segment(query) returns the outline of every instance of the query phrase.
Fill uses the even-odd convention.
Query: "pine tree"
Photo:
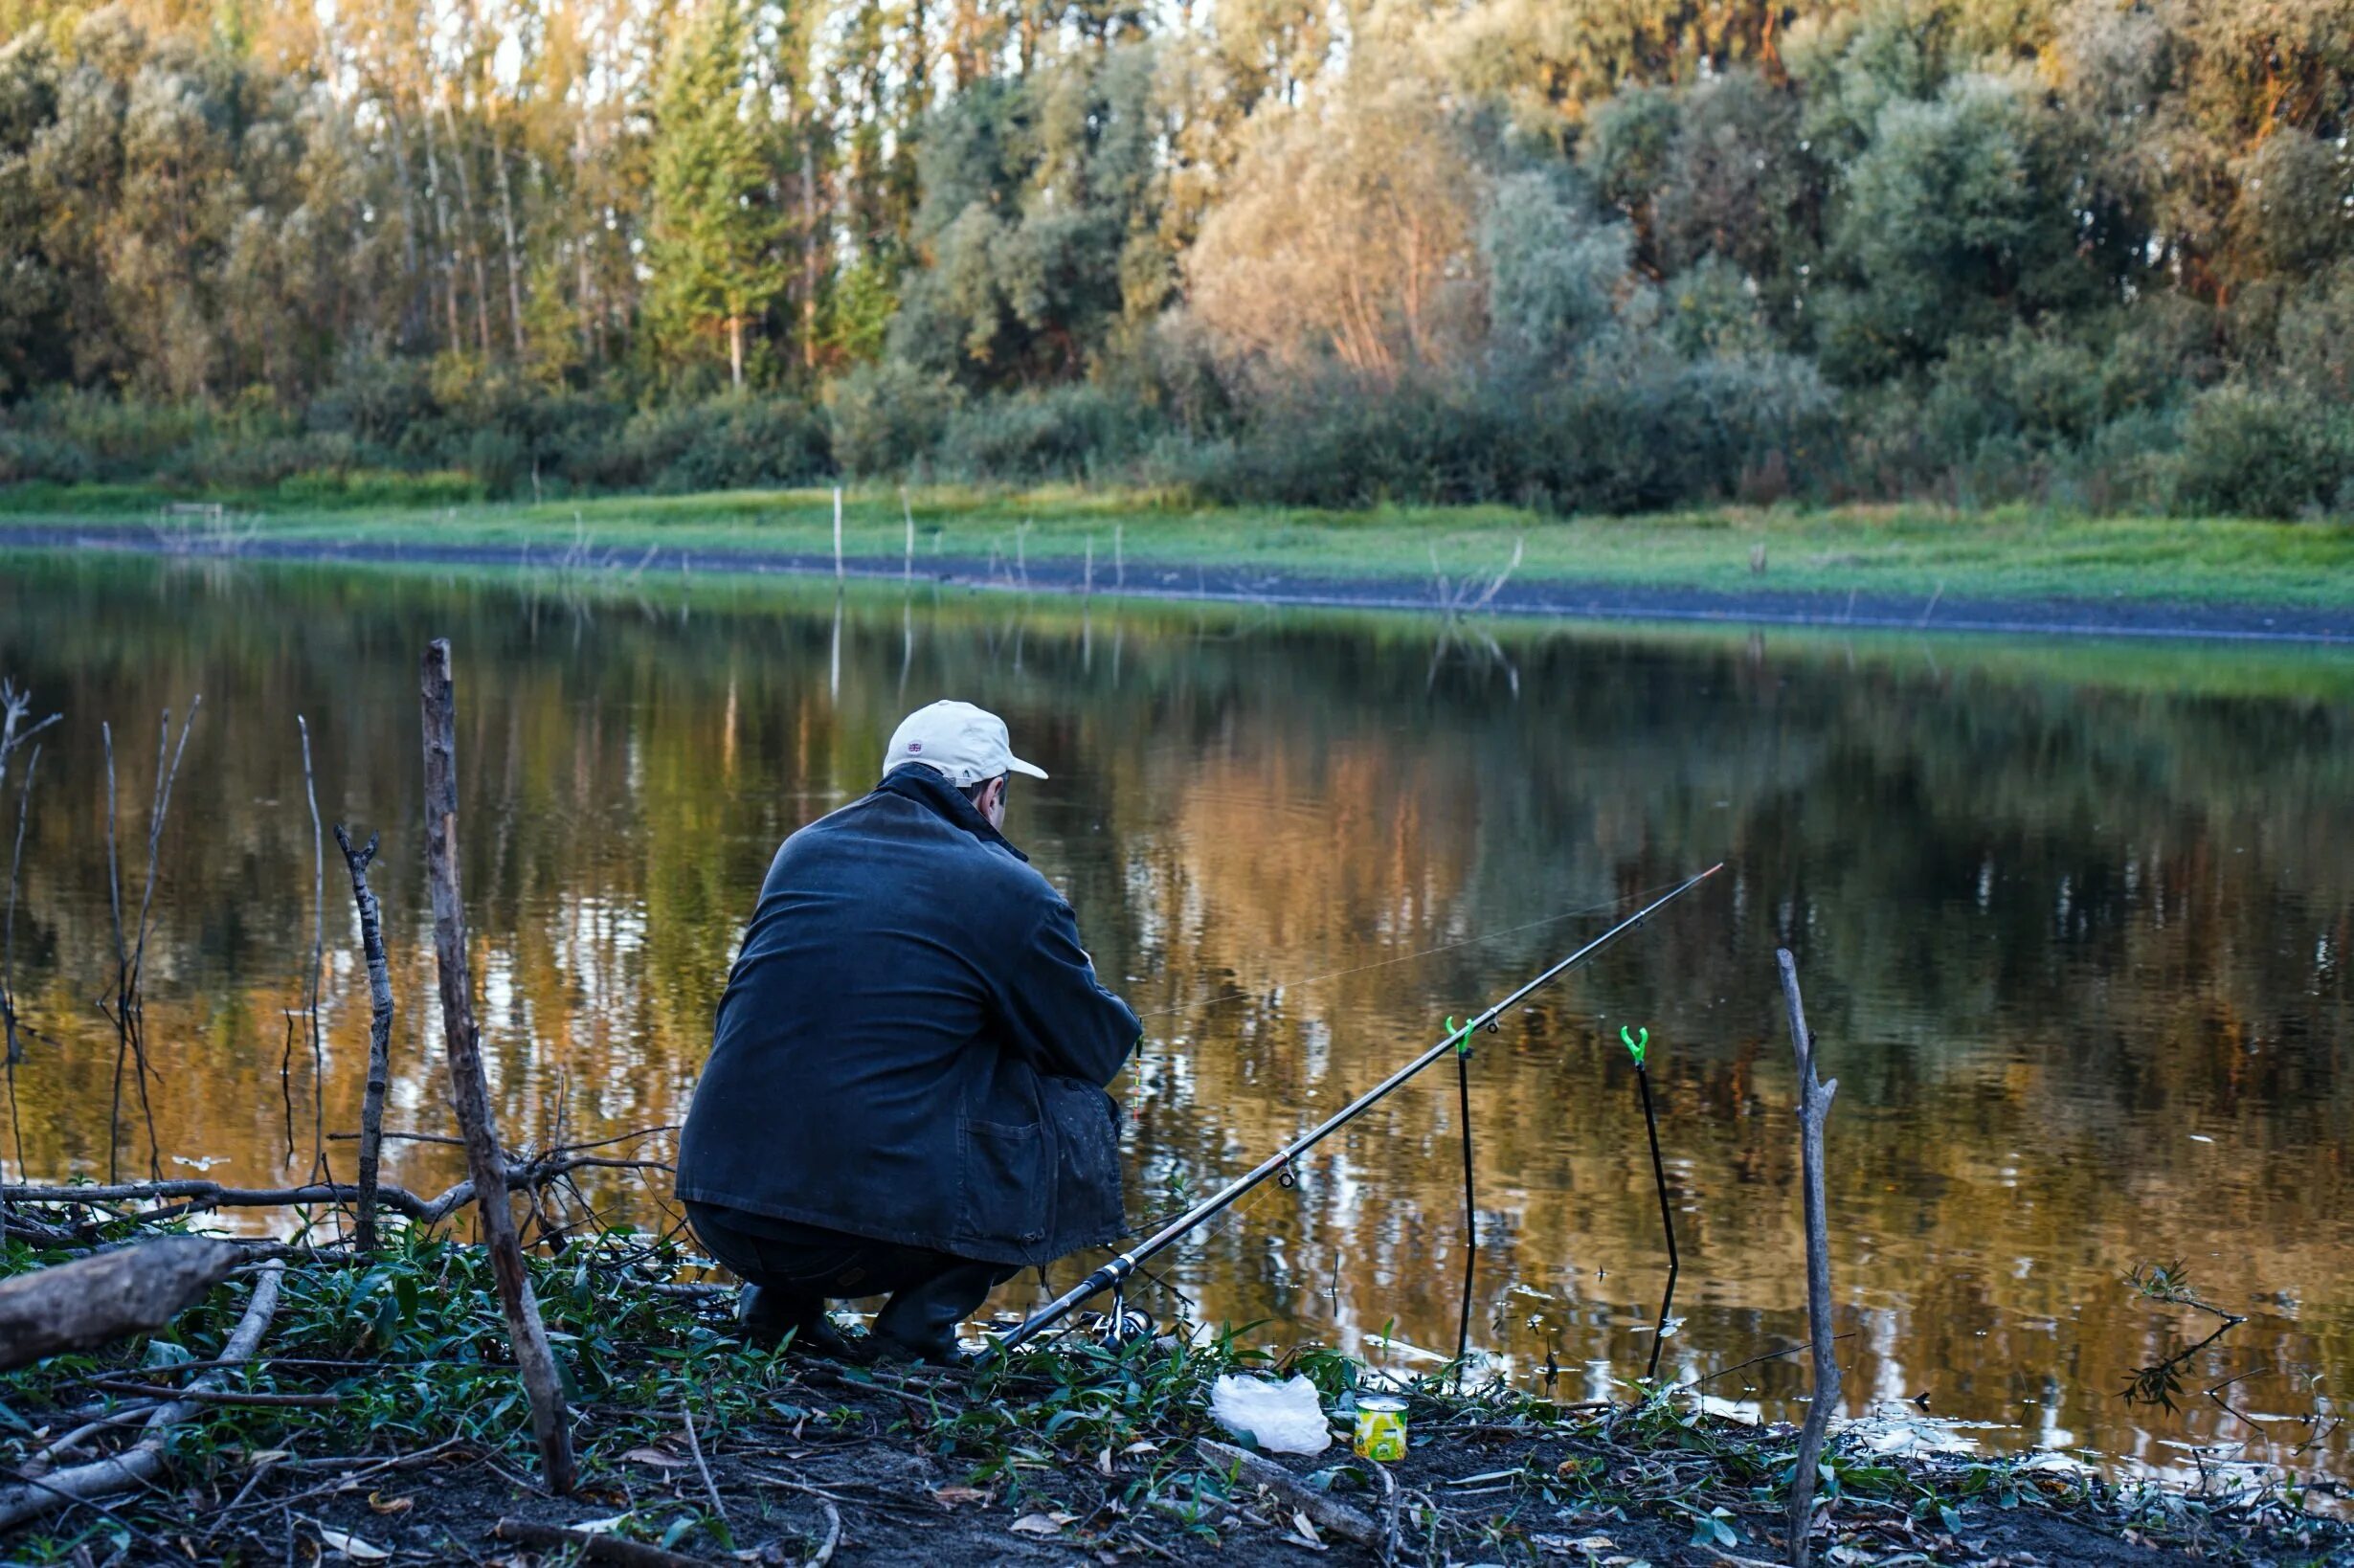
[[[687,19],[666,58],[657,93],[648,249],[651,276],[647,301],[648,323],[660,352],[676,358],[687,343],[716,329],[727,337],[732,385],[744,386],[746,325],[762,315],[783,286],[786,269],[777,250],[782,225],[773,204],[766,107],[748,92],[750,32],[741,0],[706,0]]]

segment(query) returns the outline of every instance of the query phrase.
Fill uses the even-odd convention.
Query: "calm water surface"
[[[20,1009],[37,1034],[17,1072],[8,1169],[49,1179],[107,1173],[113,1037],[92,1005],[112,975],[101,722],[113,725],[127,897],[142,885],[158,715],[204,697],[161,845],[147,1007],[161,1169],[266,1184],[308,1168],[315,1095],[328,1131],[357,1126],[368,1016],[347,890],[328,843],[325,1077],[281,1069],[312,930],[313,861],[295,716],[310,721],[322,813],[386,835],[380,874],[399,997],[392,1126],[446,1131],[422,873],[415,657],[429,636],[453,638],[460,678],[462,856],[493,1086],[511,1140],[581,1139],[676,1122],[691,1090],[738,930],[779,839],[872,784],[883,740],[906,708],[949,694],[997,706],[1054,780],[1016,791],[1008,831],[1073,899],[1100,967],[1147,1019],[1129,1080],[1131,1212],[1144,1219],[1242,1169],[1646,893],[1721,858],[1728,872],[1480,1043],[1471,1067],[1480,1212],[1467,1239],[1451,1073],[1403,1091],[1178,1257],[1169,1276],[1205,1320],[1255,1320],[1411,1365],[1418,1347],[1451,1348],[1468,1239],[1478,1248],[1473,1341],[1522,1380],[1557,1366],[1563,1394],[1606,1393],[1648,1360],[1666,1262],[1622,1023],[1648,1027],[1685,1266],[1662,1372],[1690,1379],[1805,1337],[1791,1075],[1771,953],[1795,949],[1836,1098],[1828,1165],[1850,1414],[1929,1412],[1985,1448],[2068,1447],[2184,1471],[2192,1448],[2352,1473],[2345,1435],[2299,1420],[2354,1385],[2354,658],[2343,652],[1789,638],[1300,616],[942,594],[666,584],[658,589],[19,556],[0,560],[0,664],[67,717],[45,739],[24,848],[11,958]],[[2183,1364],[2179,1413],[2122,1400],[2130,1378],[2208,1332],[2201,1313],[2136,1299],[2123,1274],[2179,1259],[2197,1288],[2248,1321]],[[1709,1385],[1739,1409],[1789,1416],[1804,1370],[1768,1362]],[[451,1149],[408,1143],[390,1156],[394,1179],[436,1191],[458,1175]],[[662,1193],[617,1176],[594,1195],[641,1222],[662,1222]],[[135,1100],[110,1141],[126,1176],[149,1164]]]

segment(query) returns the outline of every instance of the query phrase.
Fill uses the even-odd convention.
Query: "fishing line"
[[[1294,1160],[1402,1086],[1481,1028],[1491,1026],[1511,1010],[1592,957],[1725,868],[1722,861],[1689,878],[1570,952],[1475,1014],[1459,1032],[1450,1032],[1311,1130],[1294,1137],[1254,1167],[1133,1247],[1119,1254],[997,1340],[998,1352],[1013,1350],[1058,1323],[1087,1298],[1107,1289],[1115,1290],[1147,1261],[1249,1197],[1267,1181],[1292,1173]]]
[[[1619,899],[1562,911],[1546,917],[1385,959],[1317,974],[1281,987],[1288,990],[1351,974],[1363,973],[1554,925],[1572,918],[1615,910],[1627,898],[1643,902],[1679,884],[1662,883]],[[1262,1186],[1206,1224],[1195,1238],[1196,1246],[1205,1250],[1210,1243],[1228,1235],[1258,1208],[1268,1189]],[[1206,1008],[1258,996],[1258,992],[1238,990],[1223,996],[1136,1015],[1141,1019],[1159,1017],[1196,1006]],[[1151,1235],[1191,1209],[1190,1203],[1130,1229],[1130,1235]],[[1465,1108],[1467,1215],[1476,1216],[1471,1197],[1468,1103]],[[1298,1186],[1297,1167],[1287,1159],[1278,1186],[1289,1190]],[[1175,1287],[1147,1273],[1146,1280],[1183,1299]],[[1469,1286],[1467,1280],[1465,1321],[1459,1332],[1459,1341],[1467,1338]],[[1469,1029],[1463,1031],[1467,1057]],[[1459,1086],[1468,1099],[1468,1083]],[[1476,1239],[1470,1242],[1475,1262]],[[1449,1032],[1453,1034],[1453,1020],[1448,1019]],[[1467,1221],[1475,1230],[1476,1219]]]
[[[1327,972],[1289,982],[1278,982],[1269,989],[1292,990],[1336,978],[1380,969],[1550,926],[1568,919],[1612,911],[1625,902],[1646,900],[1678,885],[1670,881],[1606,901],[1566,910],[1524,924],[1493,930],[1389,958]],[[1237,989],[1226,994],[1136,1014],[1140,1021],[1198,1008],[1207,1008],[1259,997],[1261,991]]]

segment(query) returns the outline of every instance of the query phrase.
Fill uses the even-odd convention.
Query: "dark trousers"
[[[1019,1268],[690,1201],[685,1206],[693,1231],[715,1259],[760,1292],[749,1329],[777,1333],[808,1327],[822,1316],[827,1299],[888,1295],[890,1299],[871,1326],[880,1347],[931,1359],[953,1359],[957,1327],[978,1308],[991,1289],[1014,1277]]]

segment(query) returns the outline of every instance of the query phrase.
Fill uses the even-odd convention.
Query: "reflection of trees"
[[[418,817],[414,658],[429,635],[453,636],[460,653],[461,822],[491,1074],[514,1136],[546,1132],[560,1107],[583,1134],[676,1119],[752,890],[782,835],[870,783],[880,743],[903,708],[953,691],[999,706],[1055,782],[1016,792],[1014,833],[1073,897],[1101,966],[1152,1017],[1132,1089],[1135,1208],[1157,1213],[1172,1177],[1203,1189],[1359,1087],[1458,1014],[1600,926],[1597,914],[1304,984],[1620,898],[1727,857],[1718,884],[1480,1043],[1474,1071],[1491,1340],[1529,1356],[1639,1364],[1662,1262],[1620,1020],[1648,1023],[1688,1266],[1669,1363],[1692,1372],[1801,1336],[1794,1151],[1770,949],[1796,946],[1840,1095],[1828,1150],[1859,1401],[1931,1390],[1937,1410],[2012,1416],[2031,1398],[2083,1438],[2120,1430],[2110,1390],[2171,1343],[2116,1278],[2149,1254],[2187,1254],[2226,1306],[2252,1291],[2302,1291],[2296,1322],[2259,1315],[2229,1348],[2295,1364],[2354,1365],[2354,1200],[2343,1130],[2352,1124],[2354,749],[2343,673],[2305,659],[2248,667],[2249,696],[2112,680],[2096,649],[2035,661],[1999,644],[1879,649],[1505,628],[1513,668],[1450,652],[1433,668],[1430,626],[919,595],[910,652],[897,596],[848,601],[839,695],[830,695],[832,601],[700,586],[684,601],[542,604],[509,588],[411,578],[47,564],[0,580],[0,661],[69,716],[43,761],[18,938],[20,983],[33,1022],[66,1041],[19,1073],[28,1164],[60,1176],[101,1156],[110,1055],[91,1026],[107,953],[97,721],[142,728],[168,694],[208,699],[168,840],[149,1014],[166,1153],[228,1155],[220,1176],[267,1175],[283,1139],[276,1064],[307,931],[308,847],[291,716],[312,719],[325,813],[387,832],[379,883],[398,977],[394,1123],[440,1126]],[[1398,1095],[1180,1265],[1208,1313],[1445,1340],[1461,1257],[1450,1089],[1440,1081]],[[345,936],[330,953],[328,1125],[356,1124],[366,991]],[[440,1150],[401,1150],[405,1180],[448,1179]],[[1802,1375],[1771,1362],[1736,1380],[1777,1399]],[[143,800],[150,761],[125,749],[123,797]]]

